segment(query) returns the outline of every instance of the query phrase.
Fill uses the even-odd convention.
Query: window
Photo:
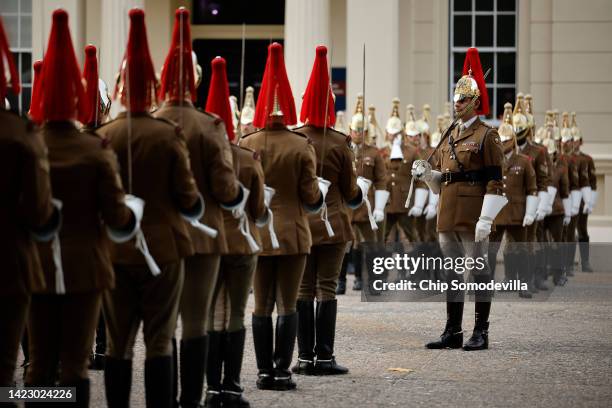
[[[503,113],[503,106],[505,102],[514,103],[516,91],[517,17],[517,0],[450,0],[450,19],[449,94],[452,98],[455,83],[461,76],[466,50],[473,45],[479,49],[483,71],[492,68],[486,80],[489,95],[491,112],[487,119],[492,119],[496,122],[502,119]]]
[[[12,110],[24,113],[29,110],[31,94],[32,80],[32,0],[2,0],[0,3],[0,12],[13,56],[15,63],[20,74],[22,89],[20,95],[15,95],[9,92],[7,96]]]
[[[280,25],[284,24],[285,4],[285,0],[260,0],[256,1],[250,0],[193,0],[192,6],[193,14],[193,24],[209,24],[232,25],[241,24]]]

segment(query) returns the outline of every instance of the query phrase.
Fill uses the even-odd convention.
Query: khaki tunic
[[[279,249],[273,249],[267,227],[261,230],[261,234],[263,249],[260,256],[309,254],[312,241],[307,214],[306,206],[315,206],[321,202],[321,193],[319,189],[315,170],[316,164],[315,152],[310,141],[305,135],[290,131],[283,124],[273,124],[269,127],[245,136],[241,139],[240,144],[257,152],[261,158],[266,184],[277,191],[270,206],[274,216],[274,228],[280,245]]]
[[[586,155],[579,153],[571,155],[574,160],[577,167],[579,184],[580,188],[586,187],[590,187],[590,182],[591,182],[589,174],[589,161]]]
[[[532,165],[535,171],[537,187],[537,191],[547,191],[547,188],[550,184],[549,168],[548,159],[548,154],[545,147],[533,143],[528,140],[520,150],[520,153],[529,157]]]
[[[353,160],[353,155],[349,146],[350,137],[332,129],[328,128],[324,135],[324,129],[306,125],[295,130],[309,137],[315,150],[317,161],[317,172],[321,175],[321,154],[324,153],[322,172],[322,177],[331,183],[326,199],[328,218],[334,232],[334,237],[329,237],[323,221],[322,222],[320,214],[308,214],[308,219],[314,245],[344,243],[355,239],[351,226],[350,217],[350,210],[347,206],[347,202],[355,198],[360,193],[356,184],[356,174],[352,166]]]
[[[104,225],[117,229],[125,228],[132,218],[132,214],[124,202],[124,192],[119,174],[116,155],[96,133],[79,131],[72,122],[49,122],[40,130],[48,147],[52,190],[54,196],[63,202],[62,215],[62,226],[59,234],[66,293],[75,293],[106,289],[114,287],[114,276],[110,253],[110,242]],[[55,285],[55,268],[50,243],[38,243],[39,253],[44,272],[47,288],[46,293],[54,293]]]
[[[231,145],[231,149],[235,171],[240,181],[250,192],[246,206],[246,210],[250,232],[254,239],[261,248],[262,243],[259,229],[255,224],[255,220],[262,218],[266,213],[267,209],[264,202],[264,175],[260,160],[255,152],[242,146]],[[252,252],[245,238],[239,231],[239,220],[233,217],[230,211],[223,212],[228,249],[228,254],[235,255],[251,255]]]
[[[579,168],[578,164],[573,156],[571,155],[562,154],[560,159],[564,161],[568,167],[569,187],[570,191],[576,190],[580,190],[580,177]]]
[[[372,181],[372,185],[368,193],[368,199],[371,205],[373,212],[375,205],[375,190],[386,190],[387,186],[387,178],[385,166],[383,159],[376,147],[366,144],[362,144],[354,147],[353,152],[354,153],[353,166],[357,176],[361,176]],[[352,222],[369,222],[366,205],[363,205],[352,212]]]
[[[386,189],[390,192],[389,201],[385,211],[390,214],[395,214],[408,213],[409,209],[405,205],[410,188],[410,184],[412,179],[412,175],[411,171],[413,162],[422,156],[414,146],[402,146],[403,159],[389,159],[387,163],[387,172],[388,176]],[[414,202],[414,194],[411,201]]]
[[[462,182],[442,183],[439,202],[438,223],[437,228],[439,232],[473,232],[481,212],[484,195],[489,194],[501,195],[503,191],[503,184],[501,178],[501,168],[504,158],[500,140],[496,129],[483,123],[477,118],[469,128],[460,133],[459,126],[451,132],[457,157],[464,167],[464,171],[486,171],[496,175],[481,183]],[[451,149],[447,139],[440,148],[434,168],[443,173],[460,171],[457,160],[451,158]]]
[[[495,219],[495,225],[507,225],[522,226],[526,208],[526,196],[537,196],[537,190],[536,173],[528,156],[518,153],[513,153],[505,162],[503,169],[503,194],[509,200],[508,204],[504,207]]]
[[[143,199],[146,202],[141,227],[151,254],[159,265],[174,263],[185,257],[193,254],[193,248],[187,226],[179,211],[187,211],[194,208],[198,200],[198,192],[189,162],[189,155],[182,132],[173,122],[156,118],[146,113],[135,114],[131,113],[131,131],[133,194]],[[99,128],[98,132],[108,140],[118,156],[123,184],[128,187],[128,122],[125,112],[119,114],[116,119]],[[132,240],[126,243],[114,245],[115,254],[112,262],[121,265],[146,265],[144,258]]]
[[[586,162],[587,162],[588,175],[589,181],[589,185],[594,192],[597,188],[597,183],[596,172],[594,164],[594,162],[591,156],[585,153],[581,152],[579,154],[583,156],[584,156]]]
[[[561,154],[553,160],[553,169],[551,180],[552,186],[558,190],[554,200],[551,215],[564,215],[564,208],[562,203],[562,199],[568,198],[570,193],[569,180],[569,168],[567,163],[563,158]]]
[[[30,236],[30,230],[42,227],[47,221],[52,213],[50,181],[46,147],[40,134],[34,131],[34,125],[11,112],[0,109],[0,170],[0,189],[2,196],[0,207],[0,224],[3,230],[0,236],[0,257],[2,264],[0,271],[0,295],[17,294],[25,294],[34,290],[39,291],[43,289],[45,284],[36,247]]]
[[[204,198],[205,210],[201,223],[217,230],[218,234],[215,239],[190,225],[187,226],[193,245],[195,254],[222,254],[228,252],[227,239],[224,224],[224,212],[219,204],[230,204],[238,197],[239,189],[236,175],[233,170],[230,146],[223,121],[215,115],[197,110],[189,103],[181,105],[166,102],[163,107],[154,113],[156,117],[168,119],[180,125],[183,131],[189,152],[191,167],[198,189]]]

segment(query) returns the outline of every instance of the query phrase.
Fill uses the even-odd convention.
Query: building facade
[[[286,65],[298,108],[310,73],[316,44],[328,45],[339,106],[352,113],[357,92],[365,91],[366,105],[376,105],[378,122],[384,124],[391,110],[391,98],[398,96],[403,106],[412,103],[419,109],[425,103],[430,103],[434,117],[440,112],[452,93],[452,87],[459,74],[465,50],[470,46],[477,46],[481,52],[484,69],[492,68],[488,81],[493,114],[487,119],[495,123],[505,101],[513,102],[516,92],[532,93],[536,123],[541,126],[545,110],[576,111],[585,142],[584,150],[594,157],[598,171],[599,201],[590,221],[592,241],[609,241],[612,231],[612,139],[608,134],[612,121],[612,108],[605,100],[612,92],[612,2],[607,0],[458,0],[266,0],[258,1],[236,0],[3,0],[0,8],[14,51],[17,55],[24,84],[24,94],[10,103],[22,111],[29,106],[32,61],[42,58],[53,9],[61,6],[69,12],[71,29],[76,50],[82,50],[89,42],[99,47],[101,76],[112,89],[125,46],[128,27],[127,11],[133,7],[145,8],[151,53],[156,67],[161,67],[170,39],[175,9],[182,5],[193,11],[192,37],[207,79],[210,71],[207,59],[215,55],[227,57],[231,92],[237,95],[241,87],[242,39],[245,38],[245,72],[241,88],[251,85],[258,87],[265,60],[265,47],[272,40],[284,41]],[[199,93],[201,101],[206,92],[206,79]]]

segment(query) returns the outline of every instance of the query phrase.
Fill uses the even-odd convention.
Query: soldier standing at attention
[[[214,289],[218,274],[221,254],[227,253],[228,248],[223,219],[223,213],[238,207],[245,200],[232,166],[232,158],[226,128],[222,119],[215,115],[197,110],[193,104],[197,96],[196,89],[200,81],[198,65],[192,57],[189,11],[182,7],[176,10],[172,41],[162,71],[159,96],[164,102],[154,117],[178,124],[183,132],[197,189],[204,198],[205,209],[201,222],[218,232],[215,237],[191,225],[187,226],[195,254],[185,257],[184,264],[185,280],[181,294],[179,310],[182,332],[180,347],[180,405],[187,407],[198,406],[202,397],[208,344],[207,325]]]
[[[271,236],[265,228],[262,232],[263,249],[259,257],[254,282],[255,307],[252,319],[253,335],[258,371],[257,387],[261,389],[280,390],[290,390],[296,387],[289,369],[293,355],[297,326],[296,301],[306,262],[312,243],[307,212],[318,212],[324,204],[329,182],[322,179],[317,180],[315,151],[306,135],[287,130],[287,125],[294,125],[297,121],[294,102],[285,68],[282,45],[273,42],[268,49],[268,58],[253,124],[261,130],[243,137],[240,144],[257,152],[261,158],[267,185],[275,189],[276,193],[270,205],[274,215],[273,224],[278,240],[278,247],[272,245]],[[278,313],[275,330],[273,330],[272,315],[275,305]]]
[[[41,131],[48,149],[51,183],[55,196],[63,203],[61,232],[54,237],[53,242],[41,243],[38,248],[46,285],[46,290],[36,291],[32,298],[29,326],[31,364],[27,371],[25,382],[28,386],[54,386],[60,365],[59,385],[76,387],[77,407],[89,406],[88,362],[101,309],[103,293],[114,286],[115,282],[107,233],[114,240],[118,236],[132,237],[138,228],[139,219],[126,204],[126,199],[118,173],[117,158],[104,139],[91,131],[79,131],[75,125],[76,120],[86,124],[89,116],[89,109],[70,35],[66,10],[59,9],[53,12],[53,21],[41,76],[41,95],[32,111],[36,120],[44,125]]]
[[[473,258],[482,257],[487,253],[487,241],[494,219],[508,201],[503,195],[502,169],[503,161],[503,151],[497,130],[481,122],[477,115],[486,115],[489,111],[488,95],[477,48],[469,48],[464,62],[463,75],[456,84],[454,96],[456,114],[460,121],[441,146],[434,171],[428,161],[420,160],[413,165],[413,176],[426,182],[431,189],[440,193],[438,220],[439,240],[445,256],[455,258],[469,256]],[[447,320],[445,329],[439,340],[426,344],[427,349],[460,348],[463,340],[462,323],[464,292],[448,290],[447,295]],[[485,291],[477,291],[475,306],[475,323],[472,336],[463,347],[465,351],[488,349],[488,321],[491,305],[491,295]],[[474,281],[478,283],[488,283],[491,279],[489,268],[485,266],[482,270],[472,269]],[[462,281],[464,276],[448,270],[446,279]]]
[[[59,210],[54,210],[52,202],[47,151],[43,140],[33,123],[5,109],[4,101],[10,89],[14,94],[20,93],[20,80],[18,71],[9,48],[3,24],[0,17],[0,62],[9,65],[0,70],[0,113],[0,169],[1,167],[0,189],[3,193],[3,203],[0,212],[0,222],[3,227],[3,233],[0,239],[0,257],[4,264],[0,274],[3,284],[0,289],[0,387],[14,387],[14,376],[20,341],[26,325],[32,292],[44,290],[45,282],[36,247],[32,239],[33,235],[39,239],[46,235],[51,237],[59,225],[60,217]]]
[[[298,374],[317,375],[346,374],[349,370],[336,363],[334,355],[334,341],[337,310],[336,289],[337,282],[345,252],[346,244],[354,239],[347,207],[356,208],[361,205],[370,183],[364,179],[360,179],[363,190],[356,184],[356,176],[352,164],[352,153],[349,146],[349,136],[333,130],[335,120],[333,95],[331,91],[327,61],[327,47],[319,46],[316,50],[316,57],[310,78],[304,95],[300,119],[305,125],[295,130],[308,136],[316,152],[317,168],[322,177],[332,183],[326,197],[327,217],[331,230],[327,229],[324,222],[319,214],[309,214],[308,219],[313,242],[307,261],[299,292],[297,304],[298,320],[298,362],[291,371]]]
[[[505,277],[507,281],[518,279],[523,283],[529,283],[528,254],[525,247],[527,227],[534,222],[538,203],[538,199],[536,187],[536,175],[529,157],[518,152],[515,135],[527,129],[527,121],[525,116],[519,112],[513,116],[511,102],[504,105],[504,120],[498,131],[503,146],[505,158],[503,169],[503,195],[508,198],[509,202],[501,211],[495,220],[495,230],[490,234],[489,255],[492,277],[494,277],[497,253],[505,233],[507,238],[504,254],[504,265]],[[523,298],[532,298],[531,292],[521,290],[518,295]]]
[[[97,130],[108,140],[118,156],[121,170],[121,178],[128,188],[146,201],[141,234],[134,240],[115,245],[113,261],[116,275],[116,288],[105,293],[104,308],[107,324],[108,346],[105,370],[106,397],[109,408],[129,406],[131,383],[133,348],[139,325],[143,322],[144,341],[146,346],[145,375],[145,397],[147,407],[170,407],[172,403],[173,362],[171,341],[175,330],[184,276],[182,261],[184,257],[192,255],[194,250],[185,219],[198,221],[203,211],[203,203],[191,171],[184,135],[176,124],[167,120],[154,118],[149,112],[156,103],[157,82],[147,42],[144,12],[140,8],[129,11],[130,27],[126,52],[122,62],[115,90],[115,97],[125,109],[113,120]]]
[[[235,218],[231,212],[223,211],[227,239],[228,251],[221,256],[219,274],[213,296],[213,301],[207,327],[209,339],[207,370],[207,390],[205,407],[250,407],[248,401],[242,397],[243,388],[240,383],[240,379],[245,339],[244,315],[248,297],[257,263],[258,254],[262,245],[258,228],[266,226],[271,217],[265,204],[264,175],[258,156],[255,152],[244,147],[237,146],[237,136],[232,122],[225,60],[219,56],[212,60],[212,74],[206,107],[207,111],[215,114],[223,119],[231,145],[234,169],[241,183],[249,192],[245,210],[239,218]]]

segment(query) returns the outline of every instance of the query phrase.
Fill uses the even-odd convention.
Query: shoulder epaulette
[[[159,121],[165,122],[166,124],[170,125],[174,128],[176,135],[180,135],[182,133],[182,129],[179,124],[167,118],[161,117],[152,117],[155,119]]]
[[[306,135],[300,132],[298,132],[294,130],[288,130],[291,132],[306,139],[308,144],[312,144],[312,140]]]
[[[242,146],[240,146],[238,145],[239,148],[247,152],[251,155],[254,160],[259,161],[260,159],[260,154],[256,151],[252,149]]]

